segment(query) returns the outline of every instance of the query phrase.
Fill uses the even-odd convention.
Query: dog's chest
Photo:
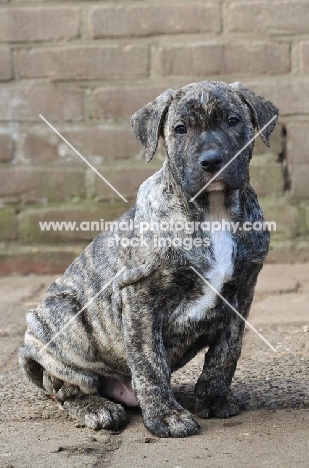
[[[214,307],[217,301],[218,297],[217,293],[221,293],[224,284],[230,280],[233,274],[234,268],[234,258],[235,244],[232,236],[229,230],[222,228],[222,220],[230,221],[224,206],[223,199],[223,192],[210,194],[211,207],[210,214],[207,220],[211,223],[210,227],[215,227],[214,223],[220,223],[222,229],[217,229],[209,233],[210,247],[212,255],[209,270],[202,272],[205,279],[211,284],[212,288],[205,282],[203,289],[203,294],[199,297],[190,301],[183,301],[179,306],[173,315],[177,323],[185,325],[186,322],[199,321],[207,318],[207,312]]]

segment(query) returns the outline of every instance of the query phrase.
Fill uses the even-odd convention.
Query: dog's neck
[[[228,209],[226,205],[225,198],[226,200],[225,192],[221,190],[222,191],[218,191],[208,192],[208,203],[207,216],[207,220],[212,221],[216,221],[224,219],[230,219],[230,214]]]

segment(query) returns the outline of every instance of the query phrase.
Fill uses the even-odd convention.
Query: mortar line
[[[42,353],[48,346],[51,342],[55,340],[55,338],[65,330],[69,324],[79,316],[99,295],[102,292],[110,285],[112,281],[116,278],[124,271],[126,267],[124,266],[120,271],[103,286],[99,291],[99,292],[94,295],[82,308],[79,312],[72,317],[71,318],[49,341],[49,342],[45,344],[41,350],[40,349],[39,353]]]
[[[248,327],[258,335],[262,341],[263,341],[278,355],[278,351],[270,344],[266,338],[257,331],[255,327],[246,320],[229,302],[211,285],[193,266],[190,266],[191,269],[209,286],[226,304],[236,313],[238,317],[242,319]]]
[[[39,116],[56,134],[74,151],[91,169],[109,186],[123,201],[128,202],[128,200],[110,183],[88,160],[64,137],[61,134],[45,117],[40,114],[39,115]]]
[[[246,147],[254,141],[273,120],[277,118],[277,115],[275,115],[253,136],[242,148],[242,149],[237,152],[230,161],[227,162],[204,186],[195,195],[195,196],[190,199],[190,202],[194,201],[196,197],[206,189],[208,185],[220,175],[242,152]]]

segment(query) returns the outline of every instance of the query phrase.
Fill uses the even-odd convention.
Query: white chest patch
[[[233,256],[235,245],[230,232],[226,229],[220,229],[210,234],[214,260],[209,270],[204,273],[206,279],[213,287],[217,292],[221,293],[224,283],[230,280],[233,274],[234,267]],[[205,283],[204,293],[201,297],[190,302],[184,302],[179,305],[173,316],[178,324],[183,324],[189,320],[198,321],[204,319],[208,310],[215,306],[218,296],[216,292]],[[223,204],[224,196],[223,192],[215,192],[210,194],[211,213],[207,220],[213,222],[220,222],[222,228],[222,219],[228,220],[227,214]]]

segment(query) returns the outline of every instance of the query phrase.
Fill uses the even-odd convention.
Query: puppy
[[[25,342],[20,351],[20,364],[24,374],[33,382],[89,427],[115,429],[122,427],[127,421],[124,405],[140,406],[145,425],[153,435],[161,437],[181,437],[196,434],[200,428],[193,416],[176,401],[170,386],[171,372],[185,365],[202,349],[206,349],[204,368],[195,385],[196,414],[204,419],[213,416],[224,418],[238,414],[239,408],[230,388],[241,350],[245,322],[230,309],[229,303],[247,318],[253,297],[257,277],[268,251],[269,234],[266,230],[242,229],[244,223],[264,223],[263,215],[255,193],[249,182],[249,163],[252,156],[254,129],[258,129],[265,144],[269,146],[269,137],[276,123],[279,110],[271,103],[237,83],[203,81],[175,90],[169,89],[133,115],[131,121],[135,135],[145,150],[147,163],[153,156],[161,135],[167,156],[162,168],[142,184],[138,192],[136,204],[113,224],[114,229],[101,233],[68,268],[62,277],[51,284],[42,303],[28,313]],[[224,222],[238,223],[239,229],[211,229],[212,224]]]

